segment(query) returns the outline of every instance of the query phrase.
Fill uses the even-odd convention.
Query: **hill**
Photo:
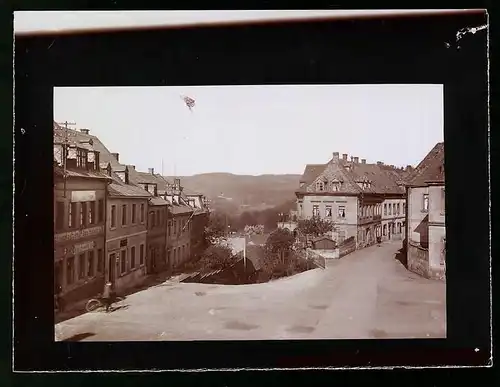
[[[260,175],[256,176],[248,175],[238,175],[227,173],[208,173],[189,176],[180,176],[182,186],[188,191],[193,191],[203,193],[211,202],[211,207],[216,210],[220,210],[237,214],[247,211],[258,211],[282,205],[283,203],[295,200],[295,191],[299,186],[300,175]],[[174,177],[165,177],[171,181]]]

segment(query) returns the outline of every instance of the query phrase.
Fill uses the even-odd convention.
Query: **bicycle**
[[[90,299],[86,304],[85,308],[87,312],[91,312],[94,311],[99,308],[103,308],[107,305],[103,302],[104,298],[100,295],[95,298]],[[114,303],[124,300],[124,298],[122,297],[115,296],[110,299],[110,306]]]

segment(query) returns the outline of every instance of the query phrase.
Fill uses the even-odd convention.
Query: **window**
[[[181,235],[182,225],[182,223],[180,219],[178,225],[179,225],[179,229],[178,234]]]
[[[392,208],[393,206],[393,212],[392,210],[393,215],[396,215],[396,203],[393,203]]]
[[[172,223],[170,220],[168,223],[168,237],[172,236],[171,235],[171,229]]]
[[[76,225],[76,220],[77,210],[76,203],[72,202],[69,207],[68,210],[68,224],[69,228],[74,228]]]
[[[182,248],[182,259],[186,258],[185,257],[185,245],[183,245]]]
[[[89,212],[88,223],[90,224],[94,224],[95,222],[96,203],[95,201],[91,201],[89,204]]]
[[[103,253],[103,251],[102,249],[98,249],[97,256],[97,272],[99,273],[103,273],[104,271]]]
[[[177,251],[174,247],[173,251],[174,255],[173,253],[174,260],[174,264],[178,263],[177,262]]]
[[[87,273],[87,277],[93,277],[94,275],[95,266],[94,265],[94,251],[92,250],[91,249],[88,253],[88,264],[87,269],[88,269]]]
[[[145,209],[144,204],[141,204],[140,211],[140,222],[143,223],[144,223],[144,217]]]
[[[64,227],[64,206],[65,208],[64,202],[56,202],[56,206],[55,227],[56,230],[62,230]]]
[[[400,213],[400,203],[397,203],[396,212],[398,216]]]
[[[177,249],[177,253],[178,261],[181,261],[182,260],[181,253],[181,249],[180,245]]]
[[[127,222],[127,205],[122,205],[122,226],[125,226]]]
[[[384,207],[384,215],[387,215],[387,205],[385,202]]]
[[[185,232],[186,230],[186,220],[183,220],[182,223],[182,231]]]
[[[131,219],[131,223],[134,224],[136,223],[136,204],[134,204],[136,203],[132,204],[132,210]]]
[[[135,253],[136,249],[135,246],[132,246],[131,249],[131,258],[130,256],[131,264],[131,268],[134,269],[135,267]]]
[[[144,244],[141,244],[140,247],[140,265],[143,265],[144,263]]]
[[[313,205],[313,217],[319,217],[319,205]]]
[[[159,210],[157,210],[156,213],[156,225],[160,227],[161,227],[161,214]]]
[[[126,249],[125,249],[121,251],[121,261],[120,259],[121,267],[121,274],[124,274],[126,271]]]
[[[423,206],[422,211],[424,212],[428,212],[429,208],[429,196],[428,194],[424,194],[423,197]]]
[[[112,205],[111,208],[111,228],[115,228],[116,226],[116,205]]]
[[[338,218],[345,218],[345,206],[338,206]]]
[[[445,212],[445,191],[444,187],[441,191],[441,213],[444,214]]]
[[[402,208],[403,214],[405,214],[406,210],[406,205],[407,204],[403,203]]]
[[[87,220],[87,204],[86,202],[82,202],[81,204],[80,202],[80,225],[82,226],[86,226]]]
[[[391,215],[392,213],[392,207],[390,203],[389,202],[388,209],[388,214]]]
[[[318,181],[317,184],[317,190],[320,191],[324,191],[324,182],[320,181]]]
[[[77,168],[86,168],[87,164],[87,152],[83,149],[77,149]]]
[[[174,221],[173,234],[176,235],[177,231],[177,222],[175,219]]]
[[[383,235],[386,236],[387,234],[387,226],[385,223],[383,226]]]
[[[396,224],[394,223],[392,223],[392,233],[395,234],[396,232]]]
[[[101,198],[98,202],[98,222],[100,223],[104,221],[104,200],[102,199]]]
[[[325,212],[325,217],[331,217],[332,215],[332,208],[329,204],[328,206],[327,204]]]
[[[71,285],[74,281],[75,271],[75,257],[73,256],[67,258],[66,277],[66,281],[67,285]]]
[[[85,274],[85,263],[86,265],[85,257],[85,253],[83,253],[79,255],[78,262],[78,279],[80,279],[84,278]]]

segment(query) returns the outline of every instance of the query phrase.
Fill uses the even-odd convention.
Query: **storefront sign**
[[[96,199],[96,191],[72,191],[71,194],[71,202],[78,202],[95,201]]]
[[[104,233],[104,226],[97,226],[95,227],[89,228],[58,234],[56,234],[54,239],[55,243],[60,243],[68,241],[76,240],[85,238],[98,235]]]
[[[74,254],[78,254],[86,251],[94,249],[96,244],[95,241],[91,241],[87,242],[80,244],[74,246]]]

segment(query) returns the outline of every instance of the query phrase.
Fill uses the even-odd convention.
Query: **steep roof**
[[[108,191],[111,197],[126,197],[147,198],[151,196],[150,193],[139,187],[132,184],[127,184],[120,179],[116,172],[111,172],[111,176],[112,182],[109,187]]]
[[[403,183],[407,177],[407,172],[402,169],[397,168],[383,164],[377,164],[355,163],[341,159],[337,161],[332,159],[327,164],[311,164],[307,165],[300,181],[304,185],[298,189],[296,193],[313,193],[315,190],[312,184],[324,175],[326,181],[333,178],[343,182],[340,193],[353,194],[363,193],[386,194],[400,194],[404,193],[404,188]],[[366,181],[372,183],[366,188],[362,188],[356,183]]]
[[[445,181],[444,160],[444,142],[439,142],[434,147],[419,164],[407,179],[407,184],[413,186],[424,186],[429,181]]]

